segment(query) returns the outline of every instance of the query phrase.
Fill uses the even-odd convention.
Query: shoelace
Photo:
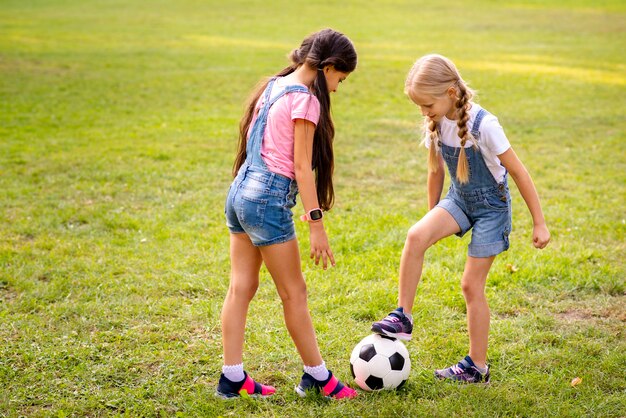
[[[400,320],[401,319],[394,315],[388,315],[385,319],[385,321],[392,322],[399,322]]]
[[[461,374],[465,372],[465,369],[461,368],[458,364],[450,367],[450,368],[454,375],[456,375]]]

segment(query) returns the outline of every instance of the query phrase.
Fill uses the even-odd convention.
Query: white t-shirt
[[[482,121],[479,128],[480,136],[477,144],[488,168],[498,183],[502,182],[506,171],[497,156],[508,150],[511,146],[506,136],[502,127],[495,116],[489,113],[483,117]],[[458,129],[456,120],[451,120],[444,116],[440,123],[440,139],[443,144],[453,147],[460,147],[460,139],[458,135]],[[470,133],[476,116],[482,107],[476,103],[472,103],[469,113],[469,119],[467,123],[468,130]],[[474,145],[471,139],[466,142],[465,147],[470,147]],[[430,139],[425,140],[425,145],[428,149],[430,145]]]

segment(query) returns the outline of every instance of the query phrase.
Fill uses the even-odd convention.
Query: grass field
[[[380,1],[306,2],[298,1],[154,1],[2,0],[0,12],[0,416],[247,416],[280,417],[511,416],[626,417],[626,268],[626,4],[622,1],[458,1],[436,2]],[[369,325],[395,307],[399,259],[407,229],[426,212],[425,153],[418,145],[419,112],[402,93],[405,74],[417,56],[436,51],[452,58],[479,95],[479,103],[497,115],[515,149],[534,178],[554,241],[540,252],[531,245],[532,220],[514,185],[514,227],[511,250],[496,259],[486,287],[493,316],[489,356],[493,372],[489,388],[435,383],[431,369],[451,364],[466,354],[465,306],[459,284],[469,238],[449,238],[430,249],[416,302],[414,339],[407,346],[414,362],[409,383],[399,392],[364,393],[353,402],[327,402],[318,396],[302,400],[292,391],[301,374],[301,363],[284,326],[280,301],[266,270],[248,320],[245,363],[252,376],[278,387],[272,400],[223,402],[213,396],[221,366],[220,308],[229,282],[228,234],[222,214],[244,101],[256,81],[286,66],[286,55],[308,33],[330,26],[349,34],[359,53],[359,66],[334,96],[337,204],[326,220],[338,266],[324,273],[307,259],[308,238],[305,226],[297,224],[314,321],[325,362],[341,378],[350,382],[348,357],[353,346],[369,332]],[[582,377],[582,384],[570,386],[573,378]]]

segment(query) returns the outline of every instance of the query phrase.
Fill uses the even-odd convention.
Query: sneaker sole
[[[482,385],[486,386],[490,385],[490,380],[485,381],[473,382],[462,380],[458,380],[439,375],[436,373],[434,373],[434,377],[435,376],[437,380],[442,381],[451,382],[455,384],[467,384]]]
[[[473,385],[489,387],[491,384],[491,382],[487,382],[483,381],[477,382],[462,381],[454,380],[446,378],[442,378],[437,380],[444,382],[450,382],[450,384],[463,385]]]
[[[296,386],[295,389],[296,393],[302,398],[305,398],[307,395],[307,391],[299,386]],[[336,398],[329,396],[322,396],[326,399],[331,400],[337,400]],[[309,390],[313,390],[313,387],[312,389]]]
[[[303,398],[307,396],[306,391],[299,386],[296,386],[295,389],[296,393],[301,397]]]
[[[305,398],[307,395],[307,391],[299,386],[296,386],[295,389],[296,393],[302,398]],[[337,399],[330,396],[322,396],[327,399],[335,400]],[[314,388],[309,389],[312,390],[314,390]]]
[[[215,396],[224,400],[231,400],[241,397],[238,395],[232,395],[222,393],[218,391],[215,391],[214,394]]]
[[[306,390],[305,390],[299,386],[296,386],[295,389],[296,393],[302,398],[306,397],[308,395],[307,394]],[[346,398],[338,399],[336,397],[328,396],[324,396],[324,398],[330,400],[335,401],[339,401]]]
[[[214,394],[215,396],[228,401],[237,399],[242,398],[242,396],[238,394],[225,394],[218,391],[217,390]],[[266,399],[272,396],[273,395],[264,395],[266,396],[259,394],[250,394],[252,395],[248,395],[248,397],[256,399]]]
[[[371,331],[372,331],[380,335],[404,341],[410,341],[412,337],[412,335],[411,334],[403,333],[393,333],[385,330],[372,327]]]

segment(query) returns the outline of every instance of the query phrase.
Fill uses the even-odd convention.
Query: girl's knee
[[[405,249],[410,251],[419,252],[425,252],[428,247],[428,239],[419,224],[416,224],[411,227],[408,232],[405,244]]]
[[[279,290],[279,294],[283,304],[300,304],[306,307],[307,301],[307,288],[306,284],[304,280],[300,283],[296,284],[291,284],[290,286],[280,289]]]
[[[235,283],[231,282],[228,291],[228,297],[248,302],[252,300],[255,295],[259,285],[258,281],[247,283]]]
[[[462,280],[461,285],[462,291],[466,301],[471,301],[476,298],[483,297],[485,296],[485,290],[484,286],[480,283],[469,280]]]

